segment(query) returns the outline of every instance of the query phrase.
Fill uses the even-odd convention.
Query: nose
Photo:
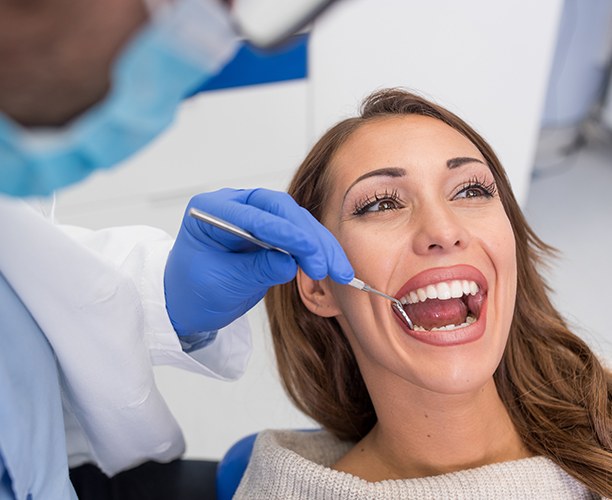
[[[421,255],[425,255],[435,253],[443,253],[460,250],[466,248],[470,239],[470,232],[464,220],[448,206],[441,203],[420,207],[419,213],[417,217],[417,221],[416,230],[413,241],[413,249],[416,254]]]

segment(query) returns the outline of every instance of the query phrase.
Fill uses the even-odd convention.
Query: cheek
[[[371,285],[384,287],[392,273],[406,243],[401,241],[396,232],[385,230],[377,230],[371,227],[361,227],[357,226],[340,231],[335,235],[345,251],[355,271],[356,276]]]
[[[354,269],[356,277],[376,288],[376,277],[387,273],[385,267],[389,261],[380,257],[384,252],[385,244],[375,244],[368,231],[360,230],[359,225],[350,223],[341,226],[340,228],[327,226],[340,243]],[[337,319],[350,341],[353,337],[352,332],[359,332],[363,329],[371,329],[376,328],[376,314],[372,307],[369,294],[349,286],[343,286],[331,280],[328,280],[335,301],[341,312]]]
[[[505,246],[506,252],[504,260],[506,262],[507,268],[505,280],[506,282],[506,294],[505,298],[506,308],[505,306],[506,314],[507,328],[509,333],[511,323],[513,318],[516,301],[517,283],[517,271],[516,248],[515,239],[512,233],[508,240],[508,244]]]
[[[505,215],[499,221],[496,226],[497,237],[494,239],[495,243],[495,248],[493,249],[496,268],[499,275],[504,282],[511,296],[514,297],[516,292],[517,275],[516,243],[511,223]]]
[[[377,233],[370,228],[367,230],[356,225],[354,227],[343,229],[334,233],[344,250],[355,271],[355,276],[373,287],[389,293],[389,282],[395,271],[405,244],[396,236],[383,231]],[[389,301],[348,286],[344,286],[330,281],[330,287],[341,313],[337,319],[345,332],[355,351],[374,352],[380,348],[380,338],[371,332],[388,331],[394,328],[394,320]]]
[[[493,265],[496,282],[495,292],[496,296],[496,312],[499,316],[500,325],[502,329],[504,338],[507,338],[514,313],[517,285],[517,266],[515,237],[510,222],[504,213],[492,226],[494,232],[488,240],[487,249]]]
[[[510,222],[501,205],[496,213],[490,217],[482,218],[479,225],[478,234],[478,238],[483,246],[493,266],[497,279],[505,282],[504,285],[508,287],[516,288],[516,272],[517,268],[516,255],[516,247],[514,233]]]

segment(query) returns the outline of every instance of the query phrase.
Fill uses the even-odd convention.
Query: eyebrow
[[[358,183],[368,178],[376,176],[391,177],[395,178],[406,176],[406,171],[404,168],[396,167],[385,167],[367,172],[356,179],[345,192],[343,199],[345,199],[350,190]],[[476,162],[484,165],[485,163],[477,158],[467,157],[458,157],[447,160],[446,164],[448,169],[454,169],[468,163]]]
[[[447,160],[446,164],[448,169],[454,169],[459,167],[467,163],[471,163],[475,162],[479,163],[484,164],[484,162],[476,158],[468,157],[458,157]]]
[[[343,199],[345,199],[350,190],[358,183],[368,178],[376,176],[393,177],[401,177],[406,175],[406,171],[404,168],[394,167],[386,167],[367,172],[356,179],[349,187],[346,191],[344,195]]]

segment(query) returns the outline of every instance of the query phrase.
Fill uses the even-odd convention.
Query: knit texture
[[[598,498],[546,457],[536,457],[500,463],[442,475],[406,480],[387,480],[374,483],[366,481],[350,474],[334,470],[329,467],[336,462],[352,447],[353,443],[340,441],[327,432],[264,431],[260,433],[255,443],[251,459],[234,499],[273,499],[286,500],[309,499],[323,500],[454,499],[509,499],[570,500]]]

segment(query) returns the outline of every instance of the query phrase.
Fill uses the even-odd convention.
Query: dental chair
[[[244,473],[248,465],[258,433],[254,433],[243,438],[234,444],[226,453],[218,465],[216,479],[216,486],[217,500],[231,500],[238,487]],[[302,432],[312,432],[320,430],[320,428],[310,428],[306,429],[298,429]]]
[[[220,462],[217,468],[216,483],[216,488],[217,500],[231,500],[236,491],[250,459],[257,433],[246,436],[238,441],[229,449]]]

